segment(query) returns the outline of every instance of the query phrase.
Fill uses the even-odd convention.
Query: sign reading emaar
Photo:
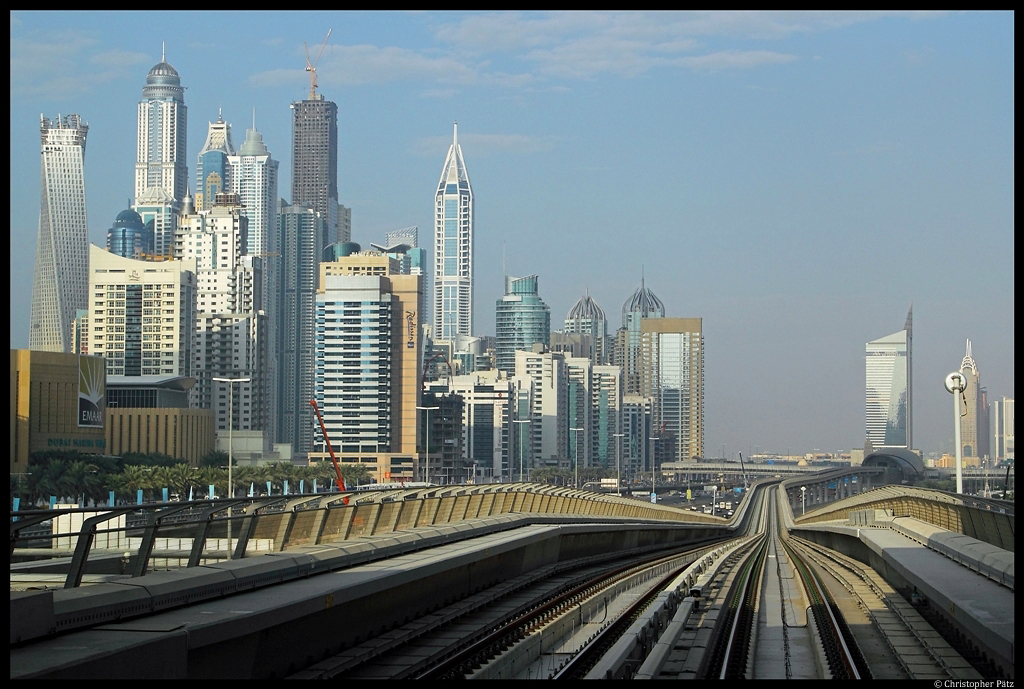
[[[95,428],[104,428],[105,388],[105,360],[100,357],[81,355],[79,359],[79,384],[78,427]]]

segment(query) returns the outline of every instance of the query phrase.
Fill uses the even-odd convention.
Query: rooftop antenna
[[[255,106],[253,109],[253,124],[252,128],[254,132],[256,130],[255,119]]]
[[[166,42],[162,41],[162,51],[161,62],[165,62],[165,43]]]
[[[309,100],[315,100],[315,90],[318,84],[316,77],[316,65],[317,65],[331,33],[333,29],[329,29],[315,61],[310,62],[308,48],[304,41],[304,48],[306,52],[306,64],[305,71],[310,72],[311,87],[310,90]]]

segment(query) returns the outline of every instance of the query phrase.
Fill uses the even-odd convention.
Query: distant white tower
[[[270,431],[276,436],[278,393],[277,353],[276,348],[279,324],[277,295],[279,291],[281,262],[278,241],[278,161],[274,160],[255,127],[255,114],[253,128],[246,131],[246,139],[236,154],[227,155],[229,187],[238,197],[242,207],[241,214],[248,219],[247,244],[244,253],[263,258],[262,284],[263,306],[267,316],[267,331],[265,340],[267,348],[267,377]]]
[[[52,121],[41,115],[41,203],[31,308],[29,348],[33,350],[71,352],[72,329],[77,310],[87,308],[89,249],[84,177],[84,158],[88,127],[76,113]]]
[[[461,148],[457,142],[457,122],[453,132],[453,139],[444,164],[436,193],[435,213],[433,325],[435,339],[454,339],[458,335],[470,335],[472,331],[473,307],[473,195]]]
[[[913,397],[912,392],[912,304],[903,330],[866,343],[866,401],[865,406],[866,436],[875,448],[890,447],[913,449],[912,426]]]

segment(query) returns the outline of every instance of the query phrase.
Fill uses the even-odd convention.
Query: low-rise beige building
[[[30,454],[38,451],[53,450],[73,450],[93,454],[108,454],[105,436],[105,396],[106,376],[103,358],[67,353],[11,349],[10,403],[11,414],[10,451],[10,474],[25,473]]]

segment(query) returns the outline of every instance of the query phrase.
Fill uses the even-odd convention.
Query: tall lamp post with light
[[[422,410],[426,411],[426,424],[425,455],[425,467],[424,465],[425,482],[429,483],[429,458],[430,448],[429,444],[430,424],[430,411],[439,409],[439,406],[416,406],[416,410]]]
[[[657,441],[660,440],[660,437],[651,437],[648,439],[652,441],[652,447],[651,462],[652,478],[651,501],[656,503],[655,486],[656,446]]]
[[[234,423],[233,420],[233,397],[234,383],[246,382],[250,382],[251,378],[235,378],[213,377],[213,381],[229,383],[229,416],[228,431],[229,449],[228,456],[229,460],[228,465],[228,497],[233,499],[233,476],[232,472],[233,456],[233,439],[232,432]],[[227,555],[228,559],[232,559],[232,552],[231,543],[232,539],[231,528],[231,522],[232,510],[229,505],[228,511],[227,532]]]
[[[574,479],[574,488],[578,490],[579,489],[578,474],[579,450],[579,432],[580,432],[586,429],[574,427],[569,429],[574,432],[575,444]]]
[[[617,453],[616,457],[617,481],[617,495],[621,497],[621,471],[620,467],[621,449],[621,440],[625,433],[615,433],[614,436],[617,440]]]
[[[954,436],[956,464],[956,490],[958,494],[963,494],[962,467],[961,418],[960,405],[960,396],[966,388],[966,381],[964,375],[959,372],[953,372],[948,375],[944,381],[945,389],[953,395],[954,407]]]
[[[800,491],[801,489],[802,505],[802,516],[805,515],[806,507],[805,502],[806,490],[807,490],[806,486],[801,486]]]

